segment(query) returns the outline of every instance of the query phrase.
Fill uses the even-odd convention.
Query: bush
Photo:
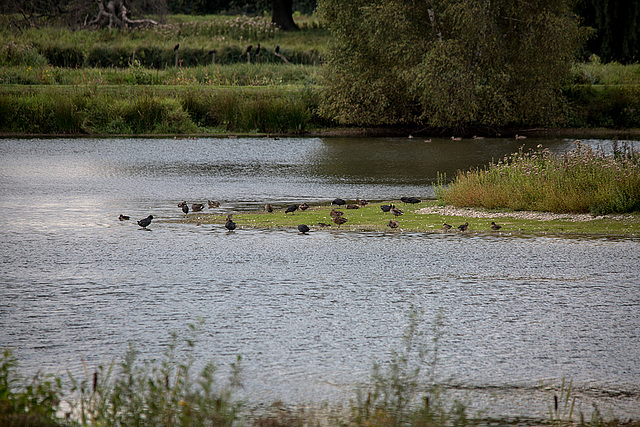
[[[577,127],[636,128],[640,127],[640,86],[599,86],[575,85],[564,90],[570,106],[569,121],[567,125]]]
[[[76,68],[84,66],[84,55],[80,48],[75,47],[52,45],[54,46],[49,46],[41,50],[46,58],[49,65],[56,67],[63,67]]]
[[[39,53],[37,49],[30,45],[21,43],[14,41],[10,41],[0,48],[0,66],[19,66],[17,65],[34,67],[39,66],[45,66],[47,63],[47,59]]]
[[[62,391],[61,380],[50,375],[36,374],[28,383],[20,376],[17,370],[18,366],[17,360],[9,350],[4,350],[0,356],[0,425],[7,426],[37,426],[41,427],[58,426],[57,413],[63,395]]]
[[[595,215],[640,211],[640,154],[628,146],[616,147],[613,155],[608,155],[578,143],[575,149],[561,156],[552,154],[547,149],[527,152],[520,151],[480,170],[461,171],[447,188],[441,187],[438,191],[438,197],[442,203],[458,206],[498,209],[546,211],[560,213],[591,213]]]

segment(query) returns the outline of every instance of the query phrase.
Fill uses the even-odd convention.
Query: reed
[[[107,87],[90,85],[85,87],[64,87],[54,86],[42,87],[35,91],[12,88],[0,91],[0,132],[30,134],[187,134],[206,132],[243,132],[300,133],[321,123],[315,112],[319,101],[313,87],[292,88],[278,87],[257,88],[253,91],[242,88],[211,88],[202,91],[201,87],[181,86],[158,90],[151,86],[125,86]]]
[[[275,402],[272,406],[276,415],[265,415],[250,419],[243,402],[236,398],[236,392],[241,385],[241,358],[230,364],[227,380],[222,380],[214,361],[207,361],[198,372],[196,350],[203,324],[201,320],[188,326],[186,333],[171,333],[163,355],[158,360],[140,361],[135,347],[131,345],[119,363],[114,362],[91,369],[83,362],[83,376],[75,376],[67,370],[68,381],[62,377],[38,373],[31,379],[23,378],[18,371],[18,361],[8,349],[0,355],[0,425],[7,426],[223,426],[242,425],[269,426],[293,426],[312,425],[385,427],[406,426],[424,427],[486,425],[482,419],[468,416],[467,404],[448,396],[434,379],[438,360],[438,343],[442,335],[442,316],[437,314],[430,330],[421,310],[412,309],[400,349],[392,352],[389,361],[383,364],[374,364],[370,381],[356,389],[348,413],[338,411],[322,419],[316,417],[312,411],[289,411],[285,402]],[[572,384],[563,380],[560,387],[542,384],[543,389],[549,390],[549,418],[528,425],[622,426],[639,427],[639,420],[606,420],[595,406],[588,421],[582,412],[574,413],[575,399],[572,394]]]
[[[441,314],[436,314],[431,331],[424,331],[423,311],[412,308],[409,317],[409,321],[403,336],[403,347],[398,351],[393,351],[389,362],[384,365],[375,363],[373,367],[371,381],[357,390],[355,399],[351,401],[351,414],[349,425],[373,427],[416,426],[441,426],[450,425],[463,426],[472,424],[467,415],[466,406],[456,399],[449,401],[443,393],[440,385],[436,385],[435,376],[438,360],[438,343],[442,335],[443,322]]]
[[[99,68],[95,67],[74,69],[42,65],[8,66],[0,68],[0,84],[33,86],[50,85],[89,85],[98,87],[108,85],[120,85],[187,86],[202,85],[207,87],[230,86],[262,86],[320,84],[319,67],[315,66],[267,64],[256,65],[243,63],[228,65],[211,65],[190,67],[168,68],[160,70],[143,67],[137,60],[126,68]]]
[[[460,172],[449,186],[440,186],[437,196],[441,202],[449,205],[492,209],[529,210],[562,213],[590,213],[597,215],[640,211],[640,154],[628,145],[616,146],[612,155],[607,155],[577,142],[575,149],[560,155],[555,155],[540,146],[535,150],[518,152],[484,168]]]

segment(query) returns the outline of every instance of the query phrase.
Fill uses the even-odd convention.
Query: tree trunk
[[[283,30],[287,31],[294,30],[298,30],[298,27],[294,21],[292,15],[292,6],[293,0],[273,0],[272,22],[277,25]]]
[[[87,24],[90,25],[96,25],[103,28],[106,24],[111,31],[112,26],[118,28],[135,27],[157,25],[157,22],[150,19],[132,20],[126,15],[128,11],[124,3],[124,0],[109,0],[105,6],[104,0],[97,0],[98,9],[98,13],[92,21]]]

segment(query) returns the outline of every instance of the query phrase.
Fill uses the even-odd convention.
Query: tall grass
[[[435,317],[431,335],[422,329],[424,313],[415,309],[410,313],[409,322],[403,337],[403,347],[398,351],[393,351],[389,362],[384,365],[374,364],[370,383],[356,391],[356,399],[351,402],[350,425],[373,427],[416,426],[442,426],[449,425],[462,426],[472,424],[467,415],[465,405],[457,400],[447,401],[436,382],[435,375],[438,359],[438,343],[442,333],[442,319],[440,314]]]
[[[436,314],[430,333],[425,327],[424,313],[413,309],[403,336],[403,346],[392,354],[387,364],[374,364],[370,381],[356,390],[350,406],[350,413],[333,413],[324,421],[316,420],[314,413],[278,411],[283,416],[275,417],[268,415],[249,418],[244,403],[235,396],[241,384],[241,358],[230,364],[227,380],[222,380],[214,361],[209,361],[197,372],[196,348],[203,323],[190,324],[185,334],[172,333],[160,360],[139,361],[136,349],[131,345],[120,362],[100,365],[92,371],[83,361],[84,371],[79,377],[67,371],[68,380],[38,373],[31,379],[23,378],[18,371],[18,361],[8,349],[0,355],[0,425],[5,426],[195,426],[237,426],[241,425],[278,426],[329,425],[363,427],[430,427],[478,425],[483,421],[469,417],[463,403],[447,396],[436,383],[435,372],[438,361],[438,343],[442,334],[442,318]],[[574,400],[571,383],[563,380],[559,389],[551,384],[543,388],[550,390],[549,419],[535,425],[615,426],[619,425],[640,426],[636,420],[618,424],[618,420],[606,421],[595,406],[589,421],[579,414],[580,421],[574,420]],[[273,407],[286,409],[286,403],[278,402]]]
[[[640,64],[635,64],[623,65],[615,62],[603,64],[598,61],[592,61],[584,63],[576,63],[572,68],[572,72],[574,77],[574,81],[579,84],[598,85],[636,85],[640,84]]]
[[[171,87],[166,90],[155,90],[149,86],[132,86],[68,88],[52,86],[35,91],[9,90],[0,92],[0,132],[30,134],[184,134],[202,133],[241,132],[300,133],[323,122],[315,113],[319,101],[317,91],[309,86],[291,90],[275,87],[247,90],[240,88],[214,89],[205,90],[201,85]]]
[[[141,363],[137,362],[137,351],[131,345],[119,367],[119,372],[114,372],[113,366],[101,366],[90,376],[85,365],[85,378],[81,380],[75,378],[69,373],[73,387],[70,413],[84,425],[118,425],[127,426],[146,425],[169,426],[231,426],[237,418],[242,405],[234,397],[234,392],[240,385],[240,359],[231,365],[231,372],[227,384],[217,386],[215,376],[217,369],[213,361],[207,362],[198,374],[193,372],[196,360],[194,352],[200,325],[191,324],[186,336],[182,338],[174,332],[161,361]]]
[[[305,29],[294,32],[280,32],[267,17],[227,16],[210,16],[201,17],[169,16],[164,24],[146,29],[113,31],[84,29],[73,31],[65,28],[55,27],[27,28],[18,34],[10,25],[8,20],[0,20],[0,66],[15,65],[35,66],[47,63],[53,66],[74,68],[93,67],[126,67],[137,59],[143,67],[161,69],[175,66],[174,46],[179,43],[178,58],[183,67],[210,65],[213,59],[209,51],[216,49],[216,64],[246,63],[246,46],[261,44],[261,53],[259,58],[252,57],[252,62],[283,64],[282,60],[274,54],[275,47],[280,45],[280,51],[291,63],[318,65],[326,52],[330,35],[311,17],[296,17]]]
[[[10,66],[0,68],[0,84],[9,85],[89,85],[93,86],[114,85],[185,85],[228,86],[267,86],[301,84],[319,84],[319,67],[296,65],[284,66],[276,64],[248,64],[244,63],[229,65],[225,65],[170,68],[159,70],[142,67],[138,61],[124,69],[112,68],[82,68],[76,69],[47,66]]]
[[[439,189],[438,196],[441,202],[455,206],[478,207],[491,209],[530,210],[563,213],[591,213],[595,215],[629,212],[640,210],[640,153],[627,145],[615,145],[613,154],[607,155],[601,151],[592,149],[578,142],[575,149],[560,155],[553,154],[539,146],[537,150],[525,152],[521,149],[516,153],[484,168],[459,173],[450,185]]]

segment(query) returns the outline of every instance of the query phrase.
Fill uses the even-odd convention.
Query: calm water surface
[[[221,368],[243,355],[244,394],[253,402],[347,402],[357,384],[369,380],[372,363],[389,361],[391,351],[400,349],[411,306],[425,310],[424,330],[430,335],[436,315],[443,315],[435,377],[453,385],[452,391],[489,415],[546,417],[548,395],[538,387],[542,381],[559,385],[563,377],[573,380],[579,408],[588,414],[594,401],[606,415],[640,418],[640,240],[411,233],[361,233],[322,229],[304,237],[295,230],[242,229],[229,234],[222,227],[172,223],[166,220],[182,217],[177,202],[222,201],[218,213],[260,209],[268,201],[280,207],[294,201],[325,204],[336,197],[386,200],[406,195],[430,197],[439,172],[452,176],[456,170],[482,165],[517,150],[521,142],[498,140],[452,142],[448,140],[286,138],[279,139],[200,139],[196,140],[150,139],[104,139],[0,140],[0,345],[14,348],[24,371],[82,372],[81,359],[93,366],[123,357],[129,342],[135,343],[143,359],[158,357],[167,346],[170,331],[182,331],[199,317],[206,319],[197,352],[200,360],[214,359]],[[557,153],[572,148],[572,140],[529,140],[527,148],[541,143]],[[141,231],[134,223],[117,221],[120,213],[139,219],[153,213],[152,232]],[[611,141],[584,141],[594,146],[610,147]]]

